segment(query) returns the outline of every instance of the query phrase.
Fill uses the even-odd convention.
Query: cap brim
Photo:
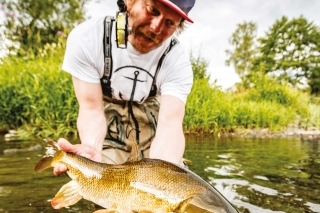
[[[180,15],[187,21],[191,23],[194,23],[193,20],[192,20],[177,6],[170,1],[168,0],[157,0],[160,2],[164,4],[174,11],[178,13]]]

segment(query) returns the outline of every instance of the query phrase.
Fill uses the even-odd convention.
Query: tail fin
[[[45,140],[47,144],[46,150],[46,154],[38,163],[35,167],[35,171],[38,172],[40,172],[52,166],[55,156],[62,152],[60,150],[60,149],[57,143],[53,141],[49,140]]]

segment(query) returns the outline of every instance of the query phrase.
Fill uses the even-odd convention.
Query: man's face
[[[131,33],[128,38],[129,41],[133,46],[136,50],[142,53],[146,53],[158,47],[168,38],[174,33],[176,29],[179,25],[182,19],[180,15],[166,6],[156,0],[127,0],[128,15],[128,19],[129,25],[132,29]]]

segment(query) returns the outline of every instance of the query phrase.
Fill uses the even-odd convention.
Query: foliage
[[[289,107],[295,106],[303,97],[303,102],[309,103],[308,102],[309,97],[306,94],[304,98],[304,93],[301,92],[296,89],[290,87],[285,85],[277,84],[276,80],[272,79],[269,77],[261,74],[259,79],[256,75],[255,84],[256,86],[248,90],[247,91],[247,98],[254,101],[265,101],[277,103]]]
[[[311,127],[311,128],[315,127],[319,127],[320,125],[320,112],[319,103],[317,104],[311,103],[309,106],[309,113],[310,111],[309,117],[310,118],[306,119],[306,123],[304,123],[302,124],[306,127],[305,128]]]
[[[232,132],[239,128],[268,128],[273,130],[277,130],[286,127],[290,124],[295,122],[296,117],[299,112],[296,108],[288,107],[284,104],[265,99],[266,100],[254,100],[251,93],[226,93],[215,87],[211,87],[207,80],[203,79],[196,79],[191,93],[189,96],[186,108],[186,113],[184,121],[184,125],[187,132]]]
[[[187,132],[231,132],[241,128],[268,128],[273,130],[277,130],[285,128],[289,125],[297,122],[297,117],[300,127],[306,128],[314,125],[318,125],[319,118],[312,118],[310,111],[309,95],[285,85],[281,85],[265,75],[257,75],[254,80],[256,86],[241,91],[231,92],[224,92],[209,83],[209,79],[202,79],[196,78],[186,106],[186,113],[184,121],[184,127]],[[318,104],[314,104],[314,108],[320,108]],[[315,123],[310,121],[314,119]]]
[[[84,15],[83,6],[86,1],[84,0],[45,0],[47,1],[39,0],[0,0],[0,5],[3,9],[6,15],[6,19],[4,25],[6,29],[5,34],[6,38],[13,42],[10,46],[6,47],[14,51],[18,45],[19,48],[18,55],[37,54],[39,49],[40,49],[46,44],[56,43],[58,39],[57,34],[65,35],[73,28],[76,23],[82,20]]]
[[[287,126],[295,121],[295,112],[291,109],[276,103],[272,103],[267,101],[261,101],[257,102],[253,101],[244,101],[238,98],[236,104],[235,116],[237,127],[243,127],[248,129],[257,128],[268,128],[271,130],[280,130],[286,128]]]
[[[312,71],[309,78],[308,79],[308,86],[309,84],[311,94],[315,94],[319,95],[320,93],[320,64],[318,61],[315,66],[312,69]]]
[[[310,108],[309,110],[310,102],[310,97],[307,93],[294,88],[287,85],[282,85],[277,83],[277,81],[265,75],[259,75],[261,76],[256,76],[255,81],[255,86],[247,90],[245,98],[250,101],[260,102],[264,102],[278,104],[294,112],[294,113],[301,118],[297,121],[301,124],[307,125],[310,114]]]
[[[194,77],[196,79],[209,79],[210,75],[207,72],[207,68],[209,64],[207,60],[206,60],[200,55],[199,54],[196,58],[191,52],[190,57],[190,59],[193,71]]]
[[[294,86],[305,85],[308,83],[313,93],[318,92],[319,88],[318,82],[320,81],[319,67],[320,59],[320,32],[318,27],[312,23],[308,22],[304,17],[289,19],[284,16],[279,20],[277,20],[269,30],[264,37],[260,38],[260,47],[259,49],[261,56],[256,58],[253,63],[253,70],[258,71],[262,63],[265,68],[265,72],[273,74],[281,82],[288,82]]]
[[[239,24],[235,32],[234,32],[229,40],[229,43],[234,46],[234,50],[225,50],[228,57],[226,61],[226,65],[230,66],[232,64],[236,72],[239,76],[246,88],[247,86],[247,78],[250,73],[253,59],[257,53],[256,35],[257,27],[255,23],[251,22],[244,22],[243,24]]]
[[[242,80],[241,84],[236,87],[245,89],[256,85],[255,78],[262,72],[277,79],[278,83],[291,85],[297,88],[310,88],[311,95],[320,93],[320,32],[319,27],[308,21],[303,17],[295,18],[291,20],[284,16],[281,19],[276,21],[263,37],[256,39],[256,25],[251,22],[246,22],[239,24],[237,28],[228,41],[235,49],[226,51],[228,57],[226,61],[227,66],[233,65],[236,71]]]
[[[76,127],[77,105],[72,86],[71,77],[60,69],[64,47],[61,43],[51,45],[47,44],[41,51],[42,56],[35,57],[34,59],[25,59],[18,57],[11,57],[6,59],[0,69],[0,91],[1,95],[0,110],[0,126],[6,126],[11,129],[15,129],[19,128],[31,134],[40,137],[57,136],[66,136],[70,134],[76,135]]]
[[[191,94],[189,95],[188,100],[186,107],[186,113],[184,121],[184,125],[187,131],[207,132],[219,130],[219,122],[223,122],[223,120],[228,120],[227,111],[226,107],[219,109],[220,107],[227,98],[227,97],[223,92],[216,88],[212,88],[209,83],[208,79],[195,79]],[[226,113],[218,118],[216,117],[219,116],[215,113],[217,109],[220,110],[224,110]]]

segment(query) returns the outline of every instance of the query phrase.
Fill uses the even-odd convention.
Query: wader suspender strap
[[[103,94],[109,97],[112,97],[111,92],[111,81],[110,81],[112,73],[112,64],[111,43],[111,39],[112,27],[113,21],[115,21],[114,17],[110,16],[107,16],[104,21],[104,35],[103,42],[104,48],[103,46],[104,56],[104,74],[102,78],[100,80],[102,88]],[[170,44],[165,51],[159,60],[153,80],[153,81],[149,95],[149,97],[153,97],[157,95],[156,78],[158,73],[162,65],[163,61],[165,57],[170,51],[178,42],[178,41],[174,36],[171,40]]]
[[[165,57],[170,51],[172,48],[173,47],[178,43],[178,41],[174,36],[171,40],[170,45],[168,46],[163,54],[160,59],[157,66],[156,71],[154,76],[153,81],[149,95],[149,97],[153,97],[156,96],[157,92],[156,81],[157,75],[162,65],[163,61]]]
[[[104,62],[104,74],[102,78],[100,80],[102,88],[103,94],[107,96],[111,97],[111,83],[110,81],[112,73],[112,63],[111,44],[112,46],[111,38],[112,26],[114,19],[112,16],[107,16],[104,21],[104,33],[103,42]]]

